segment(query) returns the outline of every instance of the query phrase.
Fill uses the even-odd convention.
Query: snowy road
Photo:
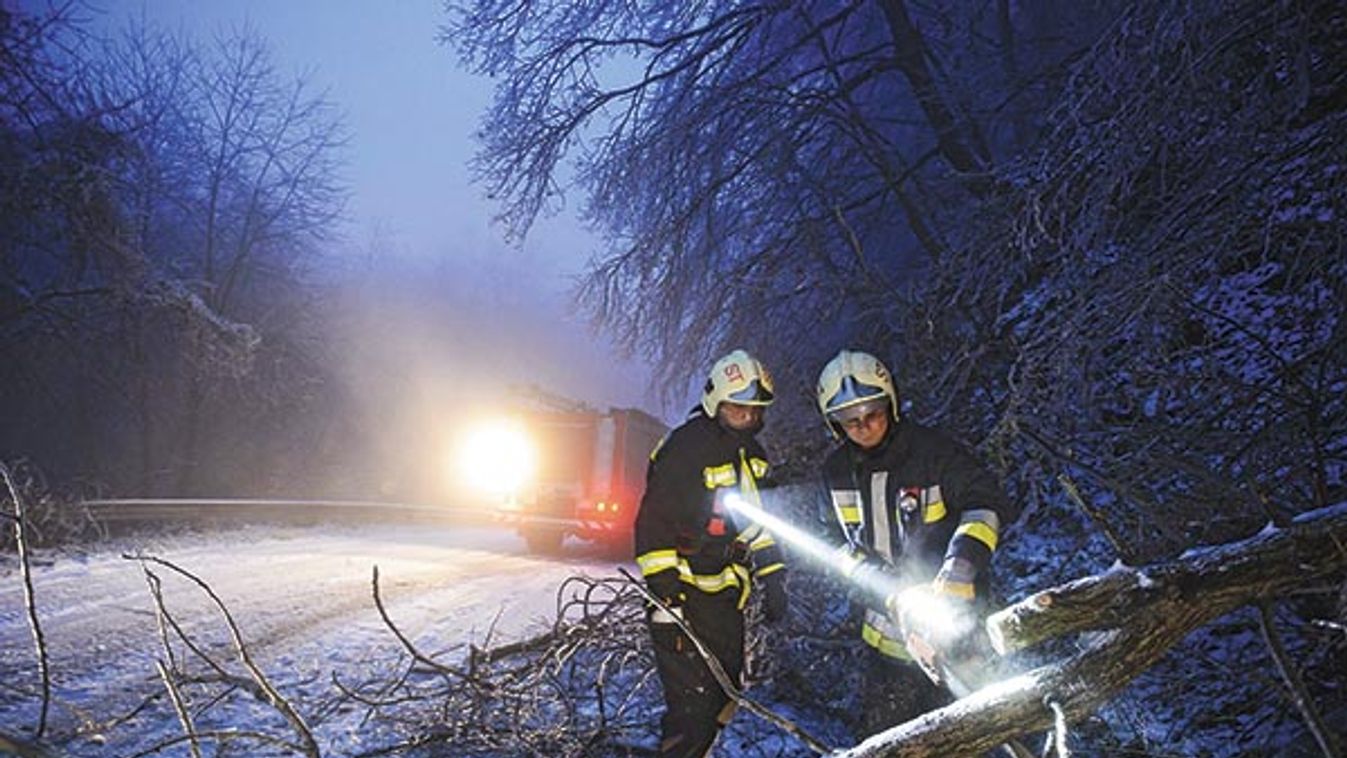
[[[54,680],[49,731],[58,734],[83,733],[63,747],[78,754],[107,738],[100,755],[122,754],[115,746],[126,725],[102,735],[100,725],[123,715],[146,695],[160,689],[153,662],[163,656],[147,582],[138,562],[121,558],[120,551],[137,549],[174,563],[205,581],[229,608],[255,658],[287,697],[317,701],[330,694],[330,672],[355,682],[398,660],[398,644],[381,620],[371,597],[371,570],[378,564],[382,599],[395,623],[425,652],[452,655],[469,645],[514,640],[545,630],[554,616],[556,590],[568,575],[613,576],[618,562],[588,546],[571,542],[561,560],[527,555],[519,538],[503,529],[415,524],[313,527],[247,527],[210,536],[180,536],[132,541],[89,555],[37,554],[33,576],[41,624],[47,643]],[[37,667],[18,573],[12,560],[0,567],[0,730],[12,734],[30,730],[36,713]],[[225,621],[199,587],[164,567],[150,566],[162,580],[166,607],[188,632],[229,660]],[[161,725],[141,724],[140,733],[161,731]],[[335,748],[341,737],[327,736]]]

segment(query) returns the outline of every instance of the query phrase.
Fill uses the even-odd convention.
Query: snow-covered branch
[[[1117,566],[1108,572],[1039,592],[989,617],[987,627],[999,651],[1006,652],[1026,648],[1048,639],[1088,631],[1075,655],[985,688],[942,709],[875,736],[841,755],[853,758],[881,756],[972,755],[989,750],[1011,738],[1049,728],[1054,724],[1054,706],[1060,708],[1068,721],[1078,721],[1108,701],[1192,631],[1241,606],[1275,597],[1325,577],[1340,576],[1347,567],[1347,503],[1305,514],[1286,529],[1270,527],[1246,540],[1189,551],[1174,560],[1145,567]]]

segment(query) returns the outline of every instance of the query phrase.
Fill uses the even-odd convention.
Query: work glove
[[[672,609],[680,611],[685,598],[678,572],[672,568],[646,577],[647,586],[651,593]],[[674,623],[669,613],[656,605],[652,604],[651,623]]]
[[[771,624],[778,624],[786,619],[789,601],[789,597],[785,585],[784,571],[778,571],[763,579],[764,597],[764,610],[765,620]]]
[[[932,583],[930,588],[937,596],[941,596],[970,603],[974,601],[976,596],[974,582],[976,575],[976,569],[972,563],[966,559],[957,557],[947,557]]]
[[[973,639],[975,621],[971,603],[959,596],[937,593],[933,582],[919,584],[894,593],[888,597],[885,604],[891,618],[897,623],[904,646],[915,661],[934,682],[945,682],[947,674],[944,668],[948,661],[961,661],[968,657],[966,652]]]

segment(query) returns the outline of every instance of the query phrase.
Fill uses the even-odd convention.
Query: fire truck
[[[515,528],[533,552],[552,553],[559,550],[567,536],[603,543],[615,550],[630,550],[634,519],[643,492],[650,455],[668,429],[663,422],[636,408],[612,408],[604,412],[546,395],[548,402],[529,408],[518,408],[484,423],[464,439],[459,468],[478,493],[488,492],[497,517]]]

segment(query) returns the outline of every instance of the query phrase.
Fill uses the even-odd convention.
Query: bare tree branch
[[[171,562],[152,555],[128,555],[122,556],[128,560],[133,560],[143,564],[152,563],[166,567],[195,584],[205,593],[224,617],[237,655],[252,679],[264,694],[268,703],[278,710],[300,737],[303,753],[313,758],[318,758],[320,751],[310,729],[301,716],[270,682],[268,678],[255,662],[242,638],[241,633],[228,609],[212,588],[197,576]]]
[[[25,606],[38,664],[41,686],[41,702],[38,719],[33,736],[40,740],[45,731],[51,696],[51,672],[46,644],[37,610],[36,597],[32,580],[29,552],[26,535],[25,508],[9,467],[4,462],[0,462],[0,473],[14,506],[13,518],[15,539],[20,563],[20,572],[23,580]]]

